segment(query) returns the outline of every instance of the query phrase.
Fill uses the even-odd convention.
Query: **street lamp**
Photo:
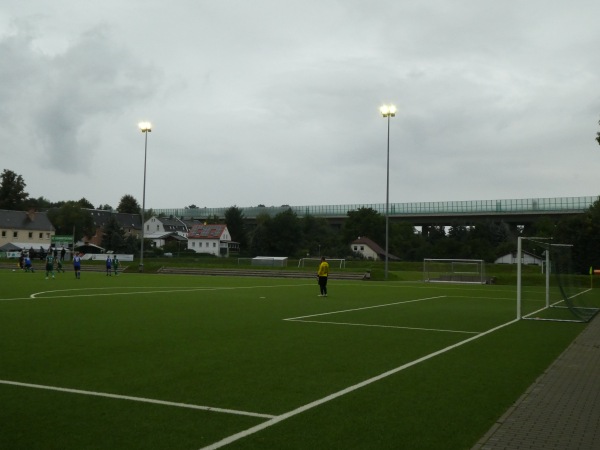
[[[385,281],[388,277],[389,243],[389,168],[390,154],[389,150],[390,146],[390,118],[395,116],[397,110],[394,105],[384,105],[380,107],[380,111],[383,117],[387,117],[388,126],[387,129],[387,166],[386,189],[386,202],[385,219],[386,223],[385,236]]]
[[[144,217],[145,209],[145,201],[146,179],[146,169],[147,149],[147,145],[148,133],[152,131],[151,129],[152,127],[150,122],[140,122],[138,125],[141,131],[141,132],[145,134],[144,159],[144,166],[143,189],[142,205],[141,218],[141,251],[139,269],[140,272],[144,272],[143,271],[144,262],[143,264],[144,251],[144,225],[145,221]]]

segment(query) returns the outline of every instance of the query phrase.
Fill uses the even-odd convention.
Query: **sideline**
[[[427,355],[403,365],[332,394],[273,418],[263,423],[225,438],[208,446],[203,447],[199,450],[214,450],[249,436],[306,411],[338,398],[373,383],[442,354],[487,335],[512,324],[519,322],[519,318],[511,321],[454,344],[450,346]]]

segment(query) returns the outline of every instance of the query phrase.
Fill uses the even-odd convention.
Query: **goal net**
[[[425,282],[471,283],[478,284],[486,284],[485,269],[485,264],[484,260],[467,259],[435,259],[425,258],[423,266],[423,278]]]
[[[569,244],[558,244],[547,238],[529,238],[519,237],[517,253],[517,302],[518,318],[534,320],[542,320],[572,322],[588,322],[599,310],[599,302],[591,288],[591,281],[588,275],[577,270],[572,252],[573,246]],[[530,271],[523,263],[523,255],[525,251],[544,255],[545,259],[543,270],[535,269]]]
[[[321,258],[301,258],[298,263],[298,267],[312,267],[317,268],[321,262]],[[337,258],[327,258],[326,260],[331,266],[335,266],[341,268],[346,268],[346,260]]]

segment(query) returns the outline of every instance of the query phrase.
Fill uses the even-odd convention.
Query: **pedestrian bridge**
[[[596,196],[586,196],[582,197],[566,197],[486,200],[398,203],[389,203],[389,215],[391,219],[404,220],[412,222],[436,222],[436,218],[445,223],[451,218],[469,218],[474,219],[499,217],[506,218],[511,217],[516,220],[547,215],[552,216],[580,214],[586,211],[599,198]],[[273,216],[290,209],[300,217],[309,215],[333,220],[346,218],[349,211],[353,211],[363,208],[370,208],[385,216],[386,212],[386,203],[360,203],[358,204],[294,206],[285,205],[273,206],[238,207],[246,219],[256,219],[257,216],[265,214]],[[216,217],[224,218],[226,212],[229,207],[208,208],[154,209],[154,213],[186,219],[194,219],[203,220]]]

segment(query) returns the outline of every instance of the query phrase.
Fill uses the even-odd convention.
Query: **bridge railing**
[[[585,211],[599,198],[595,196],[586,196],[582,197],[567,197],[489,200],[432,202],[389,203],[389,215],[425,215],[458,214],[514,213],[531,212],[547,213]],[[262,214],[273,216],[290,209],[301,217],[308,215],[326,217],[346,217],[349,211],[353,211],[363,208],[370,208],[383,215],[386,211],[386,203],[370,204],[363,203],[359,204],[329,205],[287,206],[273,206],[239,207],[245,218],[255,218]],[[154,214],[179,217],[203,219],[216,216],[222,219],[229,207],[212,208],[153,209]]]

